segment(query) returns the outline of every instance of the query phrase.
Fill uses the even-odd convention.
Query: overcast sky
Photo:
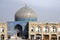
[[[26,4],[33,9],[36,13],[38,17],[38,21],[43,22],[60,22],[60,0],[0,0],[0,22],[9,21],[14,21],[14,17],[16,12],[17,11],[21,8],[25,6],[25,4]]]

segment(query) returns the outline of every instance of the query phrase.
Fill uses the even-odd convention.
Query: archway
[[[30,35],[31,38],[29,39],[34,40],[34,35]]]
[[[42,40],[42,35],[40,34],[36,34],[36,40]]]
[[[22,26],[19,24],[18,23],[15,27],[15,29],[17,32],[17,37],[21,37],[22,35]]]
[[[57,35],[56,34],[52,34],[51,36],[51,40],[57,40]]]
[[[1,40],[4,40],[4,35],[2,33],[1,38]]]
[[[44,35],[44,40],[49,40],[49,35]]]
[[[60,36],[59,35],[58,40],[60,40]]]

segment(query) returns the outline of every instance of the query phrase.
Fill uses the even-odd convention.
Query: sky
[[[17,11],[21,8],[25,6],[26,3],[27,5],[28,6],[34,10],[36,12],[38,19],[39,22],[60,22],[60,0],[0,0],[0,22],[10,21],[14,21],[15,15]]]

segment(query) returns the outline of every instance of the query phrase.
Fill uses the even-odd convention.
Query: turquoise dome
[[[15,17],[15,21],[37,21],[37,17],[35,12],[30,8],[26,6],[24,8],[23,6],[20,10],[16,12]]]

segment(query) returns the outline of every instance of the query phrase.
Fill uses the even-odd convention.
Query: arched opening
[[[49,33],[47,32],[49,32],[49,27],[47,26],[45,26],[45,32]]]
[[[1,30],[1,32],[4,32],[4,27],[2,27]]]
[[[21,37],[22,35],[22,26],[18,24],[15,26],[16,34],[17,32],[17,37]]]
[[[57,27],[56,26],[52,26],[52,32],[57,32]]]
[[[40,34],[36,34],[36,40],[42,40],[42,35]]]
[[[30,31],[33,32],[34,32],[34,26],[31,26],[31,27]]]
[[[8,35],[8,39],[11,39],[11,37],[12,36]]]
[[[57,40],[57,35],[56,34],[52,34],[51,36],[51,40]]]
[[[2,33],[1,38],[1,40],[4,40],[4,35]]]
[[[34,38],[34,35],[30,35],[30,39],[32,40],[36,40]]]
[[[42,30],[40,26],[38,25],[36,28],[36,32],[41,32]]]
[[[44,35],[44,36],[43,40],[49,40],[49,35]]]

